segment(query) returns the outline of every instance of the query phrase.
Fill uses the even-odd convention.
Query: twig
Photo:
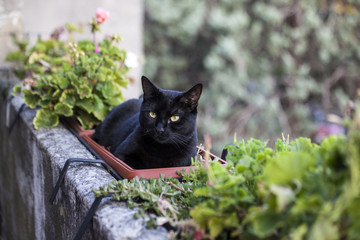
[[[185,193],[185,191],[175,184],[171,182],[165,182],[170,185],[176,189],[184,193]]]

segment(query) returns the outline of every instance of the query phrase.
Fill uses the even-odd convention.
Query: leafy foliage
[[[145,73],[166,88],[180,89],[198,82],[203,82],[205,86],[202,98],[200,100],[199,128],[202,133],[209,132],[218,146],[216,150],[229,143],[234,132],[246,139],[252,137],[264,139],[274,139],[283,132],[292,136],[310,136],[316,127],[312,117],[315,107],[321,108],[325,113],[339,113],[349,99],[353,99],[359,86],[360,38],[357,28],[360,24],[359,2],[355,1],[316,1],[312,0],[298,1],[277,0],[273,1],[234,1],[228,0],[202,1],[150,0],[145,2],[146,11],[145,20],[145,50],[146,56]]]
[[[41,107],[34,119],[34,126],[36,129],[43,128],[51,128],[57,125],[59,121],[59,116],[64,116],[68,117],[75,116],[84,128],[88,129],[101,122],[112,108],[123,101],[122,88],[127,87],[128,80],[126,76],[128,68],[124,63],[126,55],[126,51],[119,49],[115,44],[120,38],[116,35],[104,39],[98,43],[99,50],[96,52],[96,45],[92,42],[87,40],[83,40],[76,43],[72,42],[66,43],[59,40],[59,35],[53,34],[51,39],[47,40],[38,39],[37,43],[32,48],[28,49],[26,42],[15,41],[20,50],[9,53],[6,59],[9,61],[19,62],[15,70],[19,78],[24,79],[22,92],[24,95],[25,103],[32,108]],[[14,87],[14,94],[18,94],[21,90],[20,86]],[[69,34],[77,29],[68,23],[69,30]]]
[[[360,199],[360,107],[348,127],[349,135],[335,135],[325,138],[320,145],[312,143],[310,139],[300,138],[291,141],[287,138],[279,139],[273,148],[267,147],[265,142],[253,139],[246,141],[237,141],[227,147],[229,153],[227,166],[223,167],[216,161],[206,164],[194,162],[199,168],[184,176],[182,181],[174,178],[165,178],[146,180],[138,179],[119,181],[95,191],[97,196],[113,193],[116,200],[127,200],[130,207],[140,207],[138,218],[152,212],[147,226],[156,226],[167,221],[181,228],[184,239],[204,238],[225,239],[357,239],[359,235]]]

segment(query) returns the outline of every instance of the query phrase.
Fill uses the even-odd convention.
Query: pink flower
[[[100,48],[98,44],[96,47],[95,53],[99,53],[100,52]]]
[[[110,13],[107,11],[101,8],[98,8],[96,11],[96,15],[97,23],[101,23],[105,21],[110,17]]]

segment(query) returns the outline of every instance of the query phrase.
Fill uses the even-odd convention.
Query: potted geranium
[[[29,49],[26,42],[16,42],[20,49],[9,54],[6,59],[23,63],[23,68],[17,68],[18,76],[23,78],[22,85],[15,86],[14,94],[23,94],[25,102],[30,108],[39,108],[33,121],[35,129],[56,127],[60,116],[74,117],[79,121],[83,128],[88,129],[101,122],[112,108],[123,101],[122,90],[127,87],[128,81],[127,73],[129,68],[125,63],[127,52],[115,46],[121,39],[119,35],[108,36],[97,43],[95,33],[100,31],[100,25],[109,18],[109,13],[102,9],[98,9],[90,25],[94,37],[92,41],[86,40],[75,42],[71,40],[71,33],[79,29],[69,24],[64,27],[56,29],[49,40],[38,39],[35,45]],[[65,31],[69,32],[69,42],[61,41],[59,37]]]

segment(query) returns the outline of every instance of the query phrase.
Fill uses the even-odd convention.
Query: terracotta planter
[[[101,158],[111,166],[120,176],[129,180],[137,176],[147,179],[154,178],[159,178],[161,174],[167,177],[181,177],[176,173],[179,171],[183,171],[185,168],[185,173],[189,173],[191,169],[195,169],[198,168],[194,166],[174,167],[165,168],[147,169],[134,169],[132,168],[120,159],[116,157],[110,152],[102,146],[95,142],[91,137],[96,130],[85,130],[78,124],[76,120],[71,119],[67,121],[71,126],[80,136],[83,140],[87,142],[94,151],[99,154]],[[227,162],[221,159],[210,153],[209,154],[211,160],[217,160],[225,166]],[[198,147],[199,154],[205,157],[206,152],[203,148]]]

